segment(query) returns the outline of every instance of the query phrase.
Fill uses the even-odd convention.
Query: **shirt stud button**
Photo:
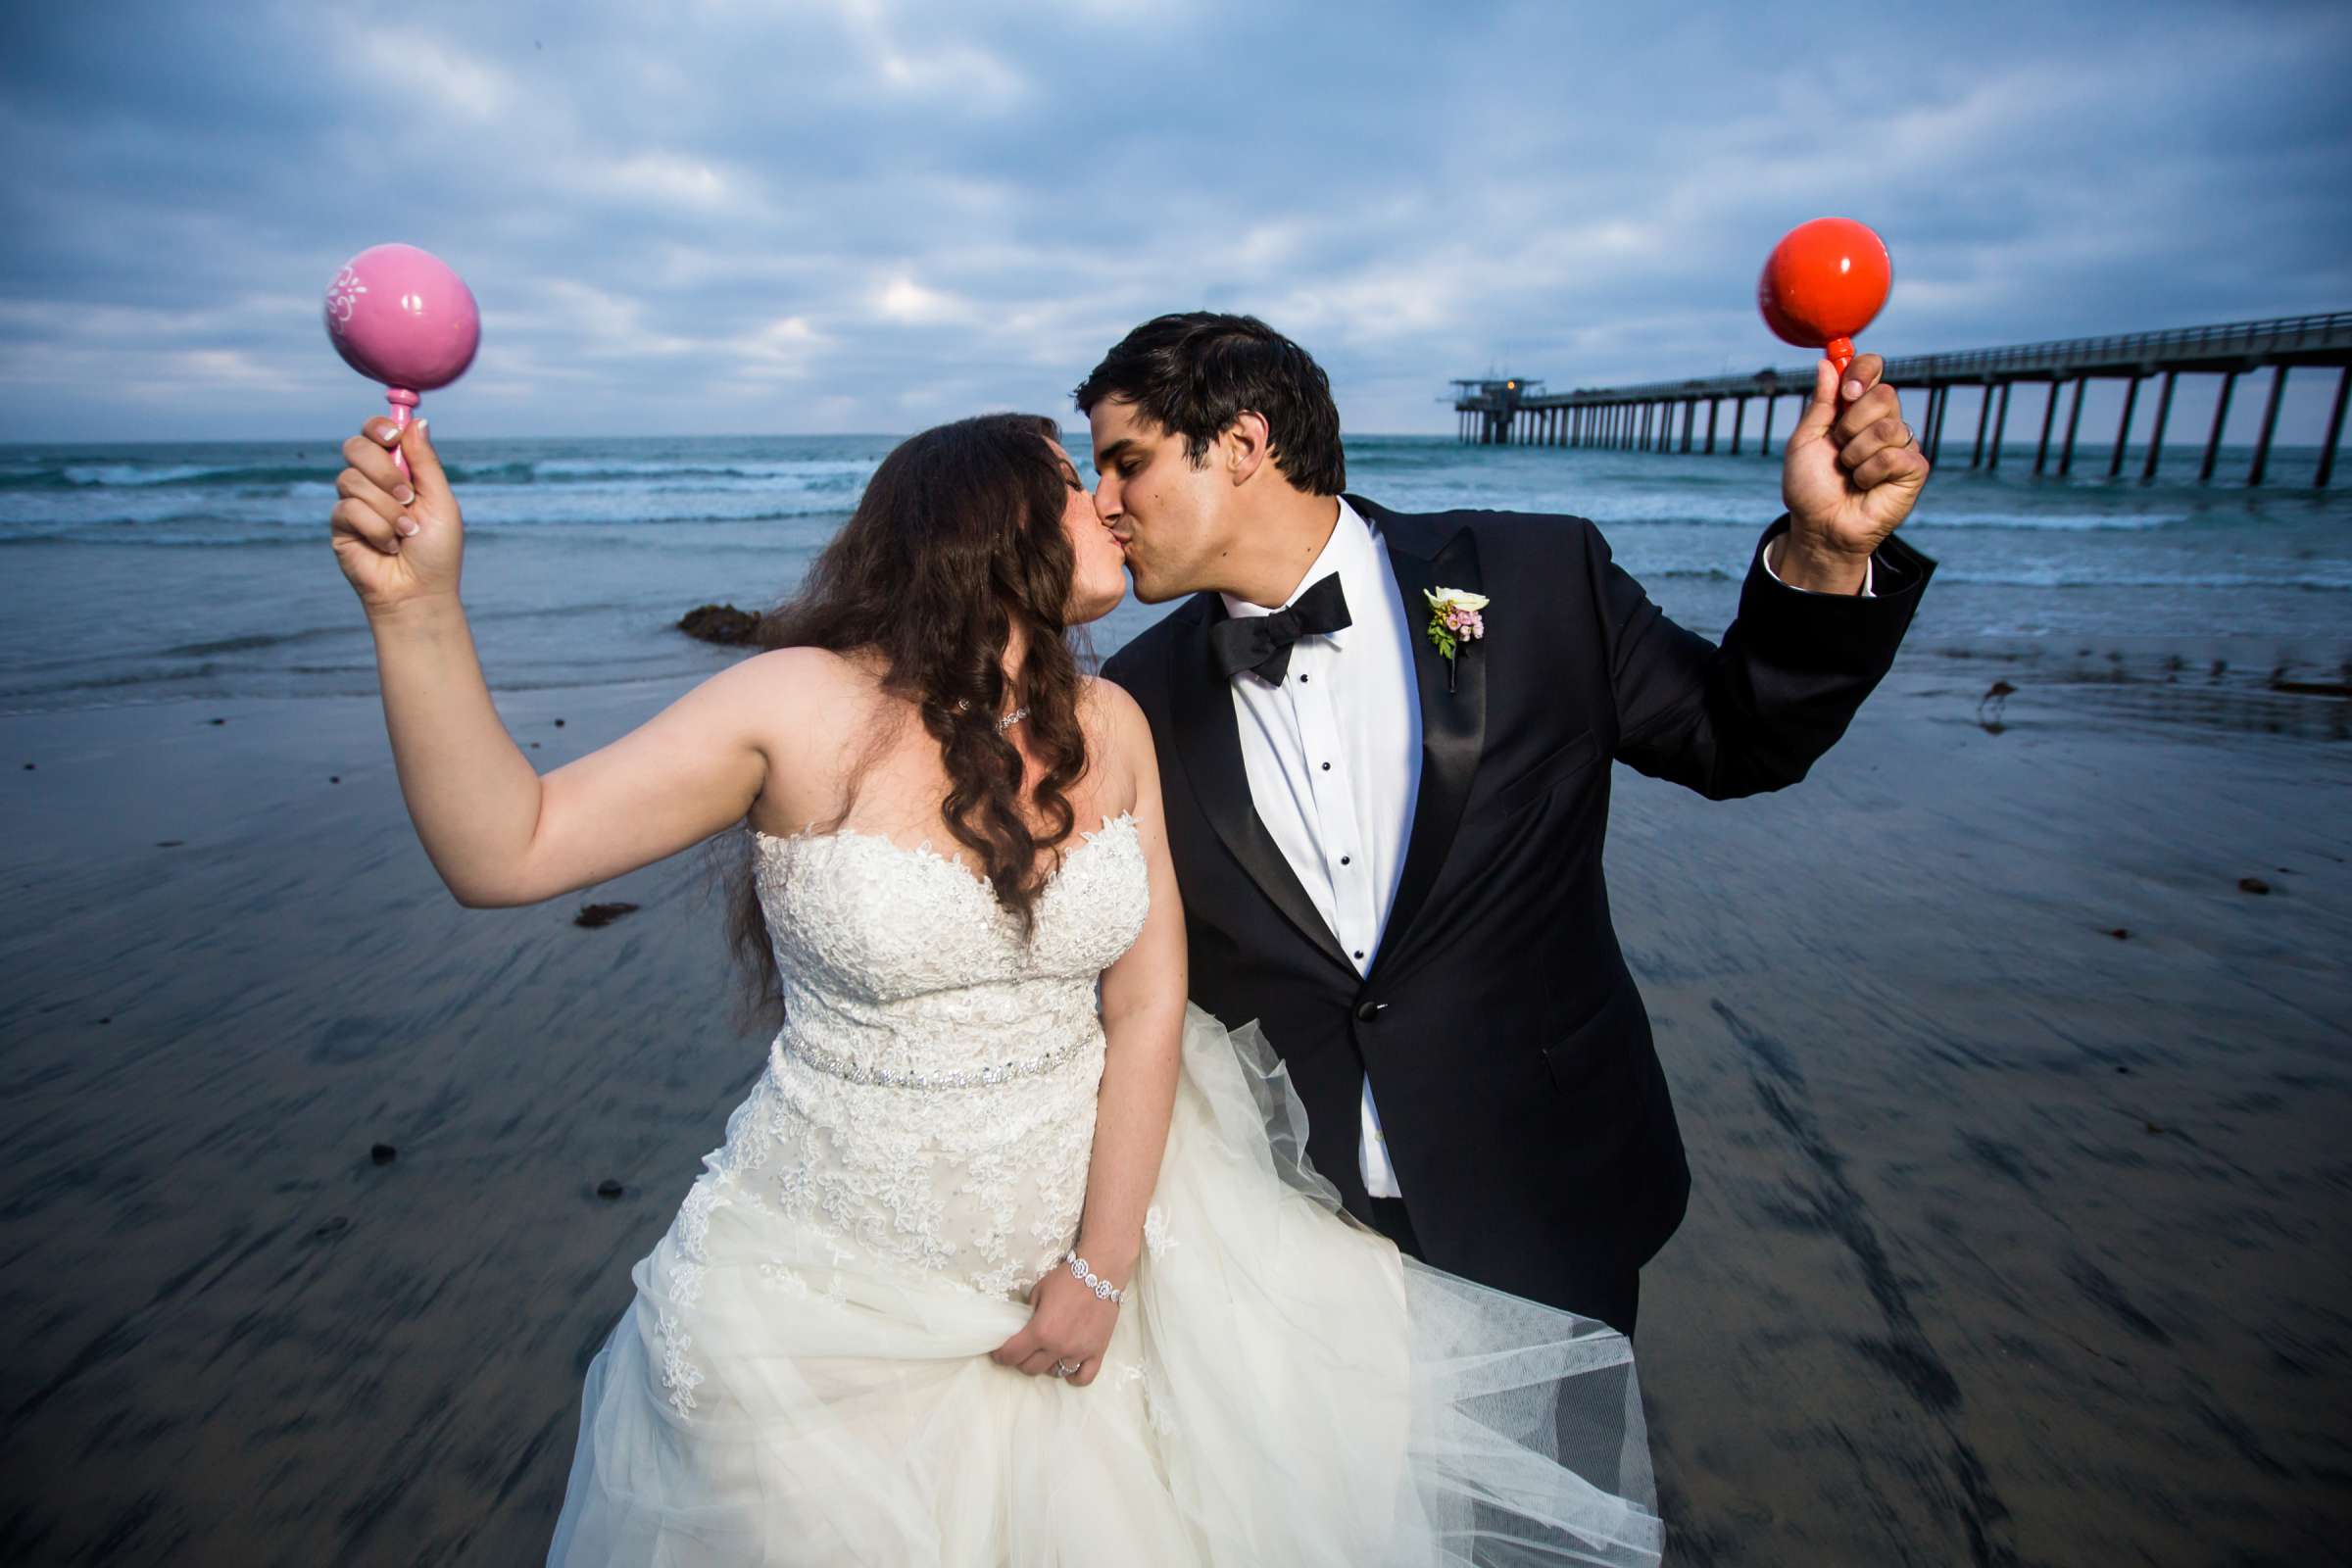
[[[1351,858],[1344,855],[1341,859],[1341,864],[1345,866],[1351,863]]]
[[[1321,764],[1321,769],[1325,771],[1330,771],[1332,763],[1326,761]]]

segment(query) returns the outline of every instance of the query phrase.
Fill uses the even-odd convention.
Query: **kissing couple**
[[[1875,355],[1839,373],[1826,361],[1783,459],[1783,514],[1762,531],[1720,645],[1666,619],[1586,518],[1475,512],[1409,515],[1347,491],[1340,421],[1325,374],[1301,348],[1250,317],[1190,313],[1138,326],[1076,388],[1093,438],[1091,486],[1044,416],[990,415],[921,432],[885,457],[852,514],[745,658],[605,748],[540,776],[497,717],[460,602],[462,514],[424,427],[372,419],[348,443],[330,539],[370,623],[402,791],[426,855],[463,906],[548,901],[741,828],[746,861],[735,933],[779,1022],[763,1070],[633,1280],[636,1295],[592,1362],[551,1564],[1655,1563],[1663,1547],[1632,1354],[1640,1271],[1680,1223],[1690,1179],[1643,1004],[1613,935],[1601,868],[1612,759],[1720,800],[1800,781],[1888,668],[1935,563],[1892,538],[1929,470]],[[1144,602],[1186,601],[1088,676],[1070,635],[1121,602],[1130,576]]]

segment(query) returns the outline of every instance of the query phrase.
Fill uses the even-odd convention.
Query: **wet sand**
[[[2037,660],[1918,649],[1806,783],[1775,797],[1715,805],[1620,769],[1608,862],[1620,934],[1654,1017],[1694,1165],[1690,1218],[1646,1275],[1640,1355],[1677,1563],[2316,1563],[2343,1552],[2352,1468],[2352,1144],[2351,702],[2208,679],[2193,650]],[[35,1563],[528,1563],[544,1550],[576,1429],[578,1378],[764,1050],[729,1023],[721,916],[698,853],[534,909],[464,911],[440,888],[407,825],[372,700],[142,707],[0,719],[8,980],[0,999],[0,1302],[11,1351],[0,1366],[0,1561]],[[682,688],[665,683],[501,696],[504,716],[546,767],[612,739]],[[571,924],[580,905],[620,899],[642,907],[601,930]],[[2020,687],[1998,710],[1977,701],[1997,676]]]

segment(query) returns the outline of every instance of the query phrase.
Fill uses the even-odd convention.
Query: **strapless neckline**
[[[994,896],[993,880],[969,867],[958,857],[943,855],[933,849],[929,836],[910,848],[900,844],[888,835],[847,828],[820,834],[808,827],[788,835],[773,835],[753,827],[754,841],[764,849],[837,841],[869,843],[915,861],[932,861],[952,868],[973,886]],[[1054,888],[1081,856],[1122,826],[1132,834],[1136,824],[1132,809],[1102,816],[1098,830],[1077,830],[1085,842],[1062,856],[1060,862],[1041,886],[1041,892]]]

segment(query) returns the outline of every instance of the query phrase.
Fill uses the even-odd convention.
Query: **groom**
[[[1407,514],[1346,493],[1338,415],[1324,373],[1300,348],[1250,317],[1194,312],[1147,321],[1114,347],[1074,393],[1092,427],[1100,512],[1122,541],[1141,601],[1193,597],[1104,665],[1149,715],[1160,757],[1167,831],[1187,909],[1192,998],[1230,1026],[1258,1018],[1307,1109],[1310,1158],[1348,1206],[1432,1265],[1634,1332],[1640,1271],[1681,1222],[1690,1178],[1646,1014],[1613,933],[1601,869],[1612,759],[1720,800],[1792,785],[1837,740],[1890,662],[1936,564],[1892,537],[1929,472],[1876,355],[1855,359],[1841,387],[1827,360],[1783,461],[1785,514],[1764,530],[1721,647],[1664,618],[1586,518],[1481,512]],[[1488,601],[1433,636],[1433,593]]]

